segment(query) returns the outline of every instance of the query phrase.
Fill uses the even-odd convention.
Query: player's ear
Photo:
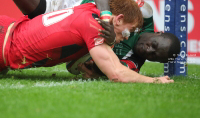
[[[123,23],[124,15],[122,14],[120,14],[116,16],[116,24],[118,25],[122,25]]]

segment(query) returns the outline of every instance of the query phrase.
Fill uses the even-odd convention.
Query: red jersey
[[[19,69],[32,67],[49,66],[53,66],[60,63],[75,60],[84,55],[91,49],[97,45],[104,43],[104,39],[98,36],[98,29],[103,29],[94,18],[94,16],[100,16],[100,12],[93,3],[89,3],[87,4],[81,5],[74,8],[66,9],[45,14],[38,16],[31,20],[27,18],[27,16],[23,17],[15,23],[15,25],[6,45],[6,49],[5,53],[6,57],[6,65],[13,69]]]

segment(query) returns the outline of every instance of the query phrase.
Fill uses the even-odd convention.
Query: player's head
[[[133,32],[137,27],[140,28],[143,24],[143,19],[142,14],[138,5],[135,1],[131,0],[110,0],[110,9],[112,13],[112,15],[110,21],[114,26],[114,30],[116,34],[116,42],[118,43],[123,40],[125,36],[122,36],[122,32],[127,36],[129,35],[126,35],[130,32]],[[126,39],[128,39],[127,37]]]
[[[143,58],[148,60],[151,61],[157,61],[163,63],[169,62],[168,61],[169,57],[170,59],[173,58],[173,59],[177,57],[177,56],[180,52],[180,42],[178,38],[174,35],[170,33],[163,33],[159,32],[157,33],[145,33],[140,36],[140,38],[137,43],[134,50],[135,52],[136,53]]]

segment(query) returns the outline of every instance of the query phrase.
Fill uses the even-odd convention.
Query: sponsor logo
[[[104,43],[104,38],[96,38],[94,39],[95,45],[96,46]]]

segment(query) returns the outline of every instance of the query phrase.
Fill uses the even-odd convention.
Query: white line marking
[[[80,79],[79,81],[72,81],[68,82],[70,81],[55,82],[37,82],[33,85],[31,86],[23,84],[22,84],[19,82],[15,84],[8,84],[10,83],[6,84],[0,84],[0,89],[19,89],[28,88],[32,88],[45,87],[43,88],[47,87],[51,87],[62,86],[77,85],[77,84],[79,85],[89,81],[83,80]]]

